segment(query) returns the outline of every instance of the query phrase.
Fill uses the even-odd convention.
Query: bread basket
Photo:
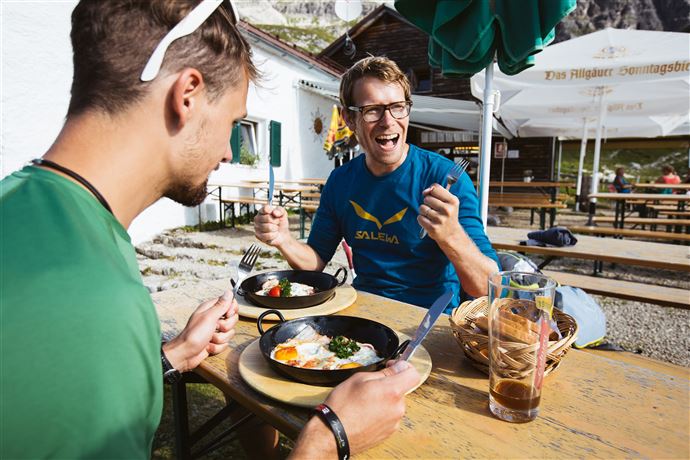
[[[455,308],[449,318],[453,333],[465,355],[474,367],[489,375],[489,364],[488,351],[489,341],[488,334],[476,326],[474,321],[478,316],[489,316],[489,300],[484,296],[471,301],[467,301]],[[549,341],[545,372],[546,376],[558,367],[576,338],[578,327],[574,318],[554,308],[553,317],[562,336],[561,340]],[[511,349],[528,348],[528,345],[515,342]],[[525,353],[526,358],[533,353]]]

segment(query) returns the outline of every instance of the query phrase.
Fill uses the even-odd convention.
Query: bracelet
[[[180,372],[174,368],[165,355],[162,345],[161,346],[160,353],[161,357],[161,361],[164,381],[171,383],[175,383],[180,380],[182,376]]]
[[[350,456],[350,449],[349,444],[344,427],[339,419],[329,406],[325,404],[320,404],[315,409],[316,413],[322,418],[331,429],[334,435],[336,441],[338,457],[341,460],[347,460]]]

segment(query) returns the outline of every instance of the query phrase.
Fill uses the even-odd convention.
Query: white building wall
[[[77,1],[46,1],[36,2],[0,2],[1,59],[0,64],[0,178],[20,168],[30,159],[41,156],[49,147],[61,129],[68,106],[72,71],[72,53],[69,37],[71,12]],[[298,79],[333,81],[333,77],[317,69],[311,69],[303,62],[260,41],[251,38],[255,59],[265,77],[258,88],[251,86],[248,98],[248,119],[258,123],[258,146],[261,158],[257,167],[225,164],[211,176],[209,183],[223,183],[249,179],[263,179],[268,177],[269,122],[274,119],[282,124],[282,150],[281,167],[275,169],[277,180],[287,180],[308,177],[327,177],[333,166],[321,148],[330,119],[332,103],[326,98],[298,89],[295,84]],[[128,229],[135,244],[148,239],[165,229],[197,223],[199,210],[186,208],[167,199],[162,199],[142,213]],[[217,219],[217,206],[207,203],[201,209],[205,219]],[[321,135],[313,133],[313,118],[320,114],[324,125]]]

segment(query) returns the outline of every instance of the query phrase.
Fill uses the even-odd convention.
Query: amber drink
[[[489,277],[489,344],[490,378],[489,407],[492,413],[500,419],[512,422],[527,422],[536,418],[539,411],[549,335],[551,331],[550,320],[556,283],[549,278],[539,274],[516,272],[500,272]]]

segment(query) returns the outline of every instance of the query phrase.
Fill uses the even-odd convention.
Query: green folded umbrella
[[[551,42],[555,36],[554,28],[561,19],[575,8],[577,0],[395,0],[395,7],[401,15],[430,35],[428,55],[431,66],[440,68],[444,76],[470,77],[483,69],[487,69],[482,121],[480,150],[479,211],[485,228],[488,214],[488,198],[493,100],[491,86],[494,58],[503,74],[514,75],[533,65],[534,56]]]
[[[502,72],[513,76],[533,64],[533,55],[540,51],[555,38],[555,25],[575,8],[577,0],[395,0],[395,6],[400,14],[430,35],[429,50],[430,65],[441,69],[443,75],[468,77],[486,68],[495,58]]]

